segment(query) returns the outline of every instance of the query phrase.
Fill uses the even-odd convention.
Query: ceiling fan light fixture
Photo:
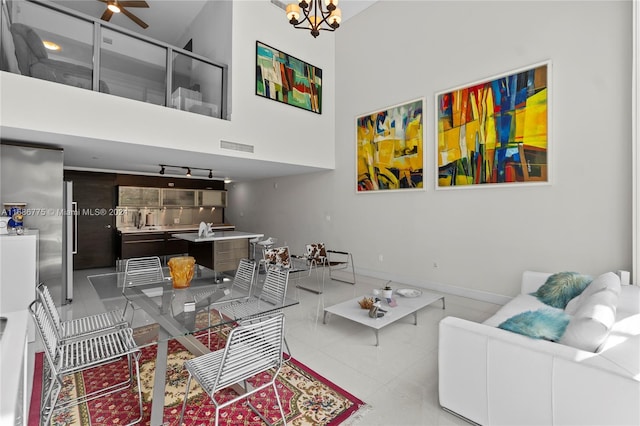
[[[43,40],[43,44],[46,49],[54,51],[58,51],[62,49],[61,48],[57,43],[47,40]]]
[[[121,10],[117,2],[117,0],[109,0],[107,3],[107,8],[114,13],[120,13],[121,11]]]

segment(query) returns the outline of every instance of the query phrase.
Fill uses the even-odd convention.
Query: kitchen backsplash
[[[155,208],[117,207],[117,228],[144,226],[155,226],[188,225],[190,224],[197,225],[201,222],[218,224],[223,223],[223,208],[201,207],[178,207],[174,208],[168,207]]]

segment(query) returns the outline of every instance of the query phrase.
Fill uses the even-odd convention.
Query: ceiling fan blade
[[[109,21],[111,18],[113,14],[114,13],[110,10],[108,9],[107,8],[101,17],[101,19],[105,21]]]
[[[143,28],[145,29],[149,26],[146,23],[123,7],[121,7],[121,12],[132,20],[137,24]]]
[[[121,0],[123,1],[118,1],[119,5],[126,7],[128,7],[149,8],[149,6],[147,2],[143,0]]]

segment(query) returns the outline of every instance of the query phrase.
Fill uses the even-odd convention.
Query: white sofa
[[[595,352],[579,349],[565,344],[532,338],[496,327],[501,322],[519,312],[537,309],[544,305],[531,294],[543,285],[550,274],[526,271],[523,275],[520,295],[505,305],[492,317],[482,324],[454,317],[446,317],[439,323],[439,400],[443,408],[470,421],[484,425],[640,425],[640,287],[633,285],[620,286],[618,281],[619,294],[615,311],[615,320],[606,339]]]

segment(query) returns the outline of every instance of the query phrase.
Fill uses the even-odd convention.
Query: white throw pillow
[[[593,294],[605,289],[608,289],[619,295],[621,290],[621,286],[619,276],[612,272],[608,272],[601,275],[596,278],[584,289],[582,293],[569,301],[565,308],[565,314],[574,315],[583,302]]]
[[[605,341],[611,329],[615,322],[616,310],[618,295],[614,290],[608,289],[604,289],[592,294],[585,298],[581,298],[580,305],[577,309],[566,330],[559,343],[592,352],[596,352]]]

